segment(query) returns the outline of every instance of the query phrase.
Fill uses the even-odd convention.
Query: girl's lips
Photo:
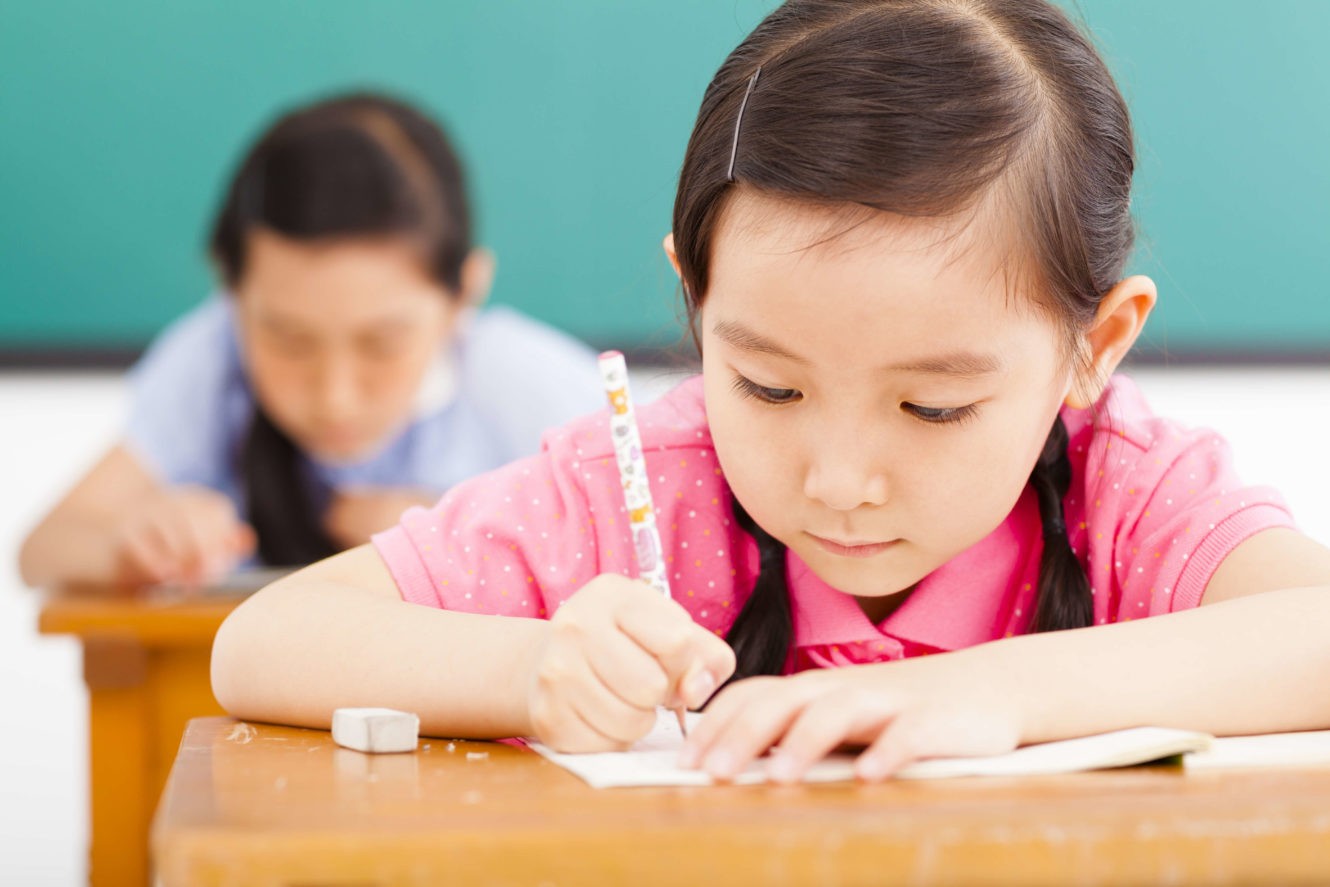
[[[830,553],[841,556],[860,558],[870,557],[884,551],[895,544],[896,540],[881,542],[838,542],[811,534],[807,534],[818,543],[822,548]]]

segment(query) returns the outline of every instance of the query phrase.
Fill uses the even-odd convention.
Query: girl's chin
[[[899,552],[892,550],[867,558],[846,557],[829,553],[814,545],[811,550],[795,551],[820,580],[840,592],[861,598],[885,598],[910,589],[923,577],[903,563],[888,563]]]
[[[359,463],[373,457],[381,448],[381,441],[367,442],[363,440],[349,441],[334,441],[318,440],[306,445],[304,449],[314,460],[324,464],[334,465]]]

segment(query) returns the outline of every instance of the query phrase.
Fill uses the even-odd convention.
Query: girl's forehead
[[[994,200],[983,201],[966,210],[947,217],[909,217],[855,204],[819,204],[768,195],[742,188],[723,208],[712,247],[712,286],[732,276],[750,278],[755,274],[770,273],[786,279],[860,273],[887,284],[894,278],[961,287],[973,292],[1000,292],[1009,303],[1012,296],[1032,297],[1032,277],[1009,223]]]
[[[855,371],[886,349],[907,363],[930,360],[942,353],[1021,353],[1040,365],[1051,364],[1049,353],[1060,350],[1063,334],[1059,320],[1039,305],[1001,239],[987,235],[983,213],[952,219],[915,219],[855,206],[823,206],[745,195],[720,222],[711,254],[711,272],[700,318],[709,335],[729,323],[798,352],[818,365]]]

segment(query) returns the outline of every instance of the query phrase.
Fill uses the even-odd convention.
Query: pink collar
[[[786,555],[797,647],[890,641],[902,641],[942,650],[957,650],[1002,637],[1012,621],[1014,607],[1028,607],[1035,594],[1026,585],[1036,581],[1041,544],[1037,505],[1032,491],[1027,488],[1006,520],[988,536],[926,576],[895,612],[877,625],[871,623],[854,598],[825,584],[793,552]]]

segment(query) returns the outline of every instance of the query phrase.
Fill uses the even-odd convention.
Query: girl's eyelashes
[[[978,411],[977,403],[955,408],[940,408],[926,407],[910,403],[903,403],[902,408],[924,422],[936,424],[961,423],[974,417]]]
[[[975,417],[978,412],[978,403],[952,408],[941,408],[927,407],[907,402],[902,404],[902,409],[925,423],[938,425],[962,423]],[[802,394],[797,390],[762,386],[741,375],[735,374],[733,386],[734,390],[744,398],[754,398],[764,403],[775,405],[783,405],[796,402],[802,398]]]
[[[797,401],[801,396],[797,390],[789,389],[770,388],[761,386],[741,375],[736,374],[733,385],[734,390],[744,397],[755,398],[763,402],[775,405],[787,404]]]

